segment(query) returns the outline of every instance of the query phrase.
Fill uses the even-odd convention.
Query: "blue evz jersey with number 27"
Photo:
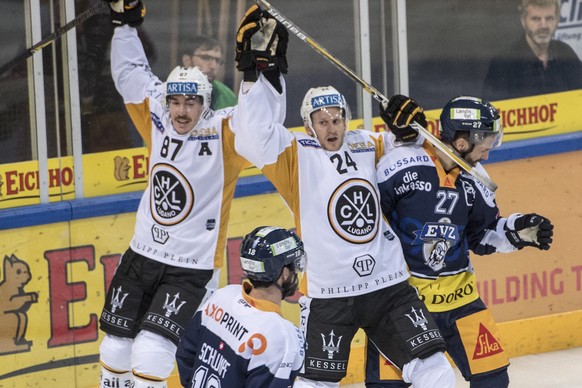
[[[378,165],[378,180],[381,196],[382,209],[402,244],[404,253],[411,275],[409,282],[416,287],[427,306],[433,312],[446,311],[466,304],[478,298],[475,277],[469,256],[469,250],[480,255],[502,252],[510,252],[516,249],[508,242],[503,229],[506,219],[500,217],[494,194],[470,175],[463,172],[457,167],[447,173],[437,157],[433,146],[426,141],[422,144],[397,147],[382,158]],[[479,163],[475,168],[487,176],[485,171]]]

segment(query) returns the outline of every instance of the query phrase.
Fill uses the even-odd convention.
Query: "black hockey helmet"
[[[488,102],[475,97],[467,96],[458,96],[447,103],[443,109],[440,116],[440,129],[441,139],[446,142],[451,143],[455,140],[457,132],[465,132],[469,133],[469,143],[473,145],[481,143],[484,139],[494,135],[495,137],[491,148],[495,148],[501,145],[503,133],[500,116],[497,110]]]
[[[305,256],[303,243],[296,234],[288,230],[282,228],[267,226],[261,226],[246,235],[241,245],[240,252],[240,260],[243,271],[249,279],[264,282],[276,282],[280,276],[284,266],[290,266],[291,271],[303,271]]]

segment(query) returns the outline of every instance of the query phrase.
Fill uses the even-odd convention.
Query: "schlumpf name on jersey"
[[[223,379],[228,371],[228,367],[232,364],[216,349],[207,343],[203,343],[200,349],[200,352],[198,357],[200,361],[207,365],[217,373]]]

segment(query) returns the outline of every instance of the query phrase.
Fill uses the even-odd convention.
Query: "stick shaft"
[[[0,75],[2,75],[20,62],[27,59],[43,48],[49,45],[61,37],[65,33],[79,25],[97,13],[106,3],[100,0],[80,14],[74,19],[62,26],[58,28],[51,34],[29,48],[26,49],[11,60],[0,67]]]
[[[301,40],[306,43],[317,52],[322,55],[345,74],[358,84],[362,86],[365,91],[369,93],[379,102],[388,101],[386,97],[375,88],[359,76],[342,62],[331,54],[294,23],[285,17],[265,0],[256,0],[258,5],[286,27],[292,33]],[[497,185],[487,177],[482,175],[462,159],[456,155],[453,151],[429,131],[419,124],[414,121],[411,125],[420,133],[432,144],[463,169],[477,179],[493,192],[497,189]]]

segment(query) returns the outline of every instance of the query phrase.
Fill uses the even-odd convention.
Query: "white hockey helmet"
[[[194,95],[202,97],[203,101],[203,106],[205,110],[209,108],[211,101],[212,85],[207,78],[198,67],[185,67],[177,66],[172,70],[167,79],[164,86],[166,103],[169,96],[174,95]]]
[[[332,86],[327,86],[323,87],[318,87],[309,89],[306,94],[301,105],[300,113],[305,125],[313,130],[313,127],[311,119],[311,114],[318,110],[330,107],[338,107],[342,109],[344,118],[346,122],[346,128],[348,127],[349,121],[351,118],[351,112],[344,96]]]

